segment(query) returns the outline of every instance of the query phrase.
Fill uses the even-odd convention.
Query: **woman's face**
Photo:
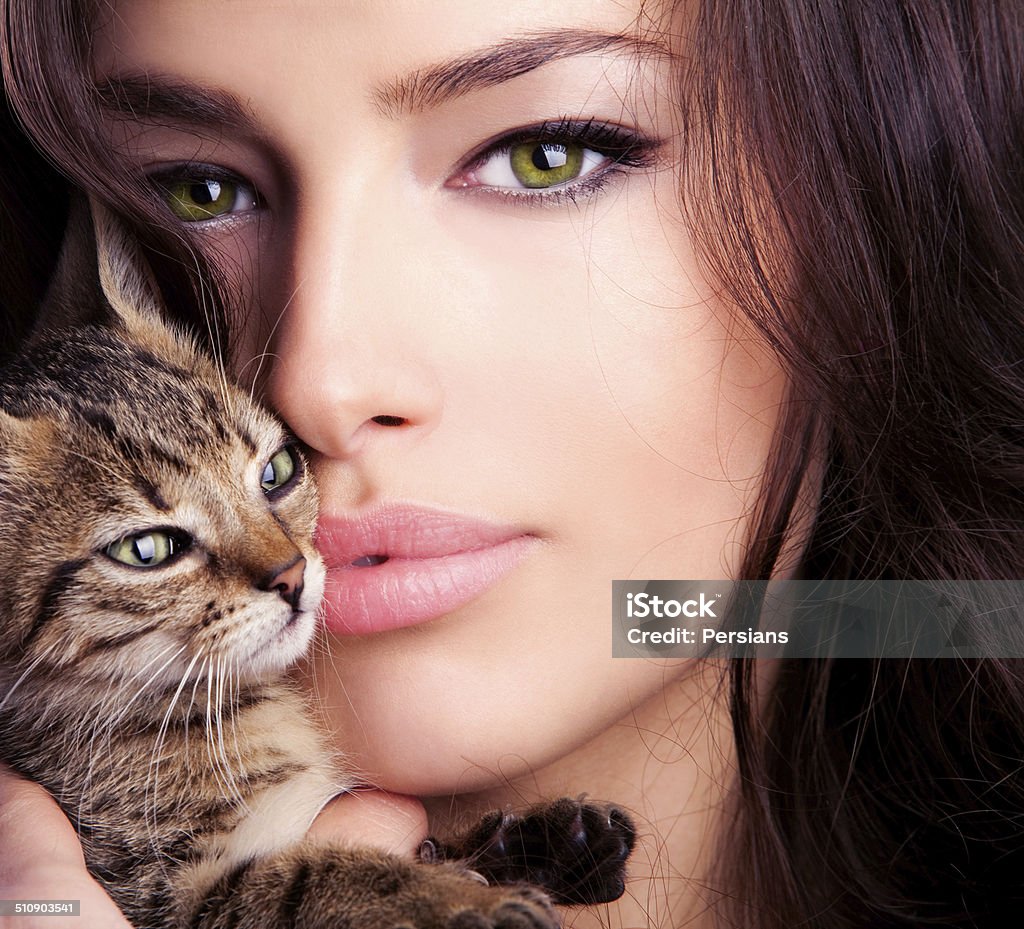
[[[309,450],[322,495],[322,541],[332,572],[328,641],[308,669],[341,744],[384,787],[422,795],[476,789],[538,770],[626,716],[688,666],[611,658],[611,581],[616,578],[721,578],[735,574],[777,412],[782,379],[766,350],[702,279],[681,220],[672,55],[683,51],[638,3],[607,0],[488,2],[474,0],[117,0],[98,37],[95,73],[118,84],[122,111],[116,134],[211,250],[238,263],[240,302],[249,303],[240,376],[258,383]]]

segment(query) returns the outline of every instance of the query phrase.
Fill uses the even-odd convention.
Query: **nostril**
[[[266,591],[276,591],[282,599],[291,606],[293,610],[298,608],[304,584],[304,572],[306,564],[305,558],[300,555],[290,563],[269,572],[264,582],[259,585],[260,589]]]
[[[379,425],[391,427],[401,426],[407,423],[407,419],[403,417],[392,415],[378,415],[371,417],[371,420]]]
[[[301,597],[304,587],[301,579],[297,584],[290,586],[282,583],[275,587],[282,599],[294,610],[298,610]]]

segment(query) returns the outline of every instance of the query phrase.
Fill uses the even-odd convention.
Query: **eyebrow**
[[[390,118],[423,112],[474,91],[504,83],[554,61],[575,56],[625,50],[636,56],[675,57],[665,45],[628,34],[589,30],[567,29],[532,33],[508,39],[482,49],[417,70],[379,86],[371,97],[381,114]],[[219,126],[261,134],[248,106],[231,92],[156,73],[129,73],[105,77],[96,83],[102,106],[113,116],[137,120]]]
[[[666,45],[631,35],[590,30],[564,29],[531,33],[503,41],[478,51],[414,71],[408,75],[385,84],[374,93],[373,98],[380,111],[389,117],[422,112],[474,91],[506,82],[559,59],[614,50],[627,50],[634,54],[673,57]]]
[[[258,134],[257,125],[249,110],[237,96],[225,90],[209,87],[183,79],[152,73],[141,74],[133,72],[105,77],[95,84],[103,108],[114,117],[140,121],[180,123],[196,125],[216,125],[231,129],[246,130]]]

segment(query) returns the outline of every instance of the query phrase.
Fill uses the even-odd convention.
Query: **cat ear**
[[[33,335],[90,325],[113,327],[119,325],[129,331],[147,330],[163,319],[158,289],[135,239],[114,215],[99,202],[80,196],[73,199],[57,268],[39,313]]]
[[[81,196],[74,196],[71,201],[68,220],[57,266],[37,316],[33,332],[34,339],[47,332],[55,332],[92,324],[110,324],[111,309],[103,297],[97,274],[96,245],[92,219],[87,200]]]
[[[136,239],[113,213],[94,199],[90,204],[97,251],[97,263],[100,287],[117,320],[129,331],[147,330],[155,323],[162,323],[165,318],[158,287]]]

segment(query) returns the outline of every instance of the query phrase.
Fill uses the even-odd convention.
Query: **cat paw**
[[[452,914],[445,924],[445,929],[559,929],[560,923],[547,895],[528,887],[503,888],[508,894],[487,912],[475,909],[468,909]]]
[[[624,891],[625,863],[635,843],[635,829],[628,815],[615,806],[568,799],[561,799],[538,807],[523,815],[496,812],[484,818],[462,844],[466,854],[465,865],[496,883],[526,882],[543,887],[558,904],[593,904],[616,900]]]

